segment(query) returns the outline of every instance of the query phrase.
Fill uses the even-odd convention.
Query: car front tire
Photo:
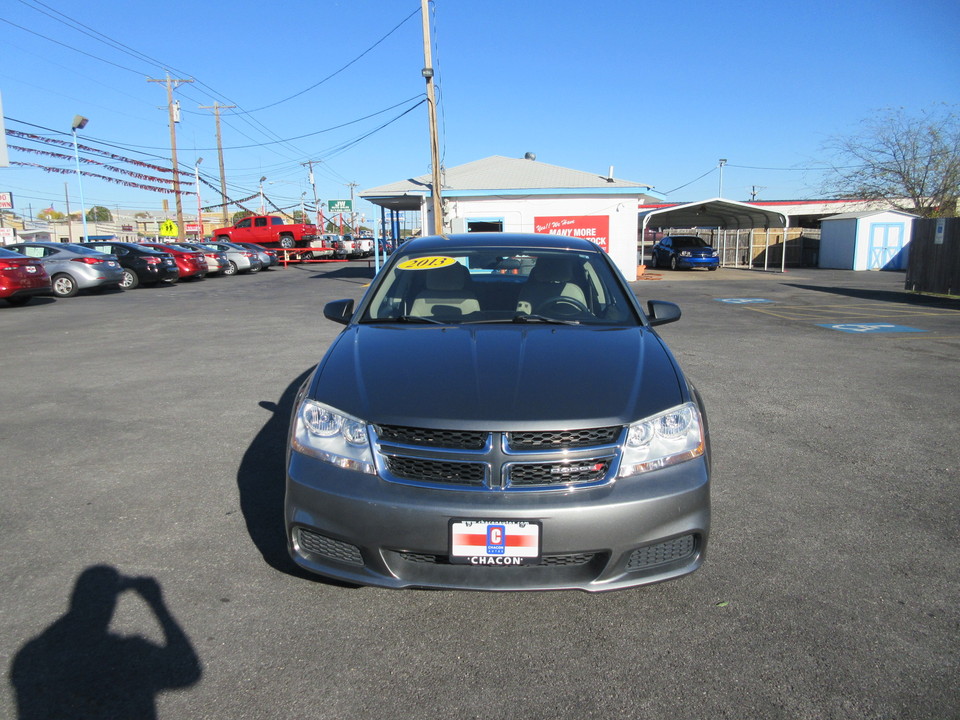
[[[670,262],[670,266],[671,270],[675,270],[674,271],[678,269],[678,262],[676,256],[671,256]]]

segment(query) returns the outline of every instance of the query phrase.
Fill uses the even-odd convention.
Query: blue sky
[[[826,138],[851,132],[877,109],[901,106],[914,113],[938,103],[960,104],[960,4],[954,0],[877,1],[872,3],[681,0],[658,4],[619,0],[436,0],[431,6],[443,165],[450,167],[493,155],[521,157],[529,150],[542,162],[604,174],[612,164],[616,177],[651,184],[671,201],[698,200],[719,194],[718,159],[728,159],[723,172],[723,197],[746,201],[756,186],[759,200],[817,198]],[[420,0],[291,1],[272,5],[242,0],[227,4],[200,1],[67,3],[62,0],[5,0],[0,24],[3,40],[0,82],[6,129],[68,140],[74,114],[91,119],[78,140],[125,158],[170,165],[165,86],[147,78],[193,78],[175,91],[183,112],[177,133],[179,164],[190,171],[202,155],[201,173],[219,186],[213,113],[201,105],[238,105],[222,113],[228,193],[236,199],[255,192],[263,175],[267,195],[281,207],[299,202],[302,191],[313,197],[302,162],[315,160],[317,191],[322,200],[349,197],[349,182],[361,190],[430,172],[426,105],[415,106],[424,94]],[[19,213],[54,206],[63,212],[66,182],[74,211],[79,205],[75,175],[14,166],[0,169],[0,190],[13,192]],[[166,195],[85,177],[85,204],[160,211]],[[68,170],[74,163],[11,148],[9,159]],[[8,137],[8,143],[72,154],[71,150]],[[204,205],[218,202],[214,191],[204,188]],[[184,199],[185,213],[197,207],[193,197]]]

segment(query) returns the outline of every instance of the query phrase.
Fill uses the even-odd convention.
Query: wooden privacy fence
[[[923,219],[919,218],[913,221],[912,235],[909,247],[909,256],[904,289],[915,292],[948,295],[960,295],[960,218]]]

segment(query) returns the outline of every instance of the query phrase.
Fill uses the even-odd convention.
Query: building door
[[[868,265],[867,269],[878,269],[897,270],[904,269],[902,255],[904,244],[905,227],[903,223],[871,223],[869,232],[870,242]]]

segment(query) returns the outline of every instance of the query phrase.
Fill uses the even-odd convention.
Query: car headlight
[[[683,257],[689,257],[693,254],[688,250],[684,250],[679,253]]]
[[[687,403],[630,425],[618,476],[623,477],[640,474],[683,462],[703,455],[705,451],[705,442],[702,419],[697,406],[692,403]]]
[[[376,473],[365,422],[310,399],[305,399],[298,408],[295,418],[295,426],[292,438],[292,447],[296,451],[313,457],[341,468],[371,474]]]

